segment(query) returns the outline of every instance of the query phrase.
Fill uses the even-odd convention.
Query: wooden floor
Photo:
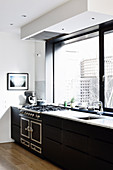
[[[62,170],[59,168],[47,161],[42,159],[35,155],[29,152],[23,148],[18,145],[14,143],[7,143],[3,144],[0,144],[0,170]]]

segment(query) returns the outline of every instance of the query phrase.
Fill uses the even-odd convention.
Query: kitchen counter
[[[107,114],[109,115],[110,113],[109,114],[105,112],[104,113],[104,114],[100,116],[101,115],[98,115],[94,110],[93,112],[86,110],[79,110],[75,109],[67,108],[68,110],[57,111],[53,111],[43,112],[41,113],[44,114],[49,115],[62,118],[71,120],[80,122],[93,125],[99,126],[107,128],[113,129],[113,117],[109,116],[106,116]],[[19,106],[18,109],[21,109],[26,111],[30,111],[36,113],[37,113],[37,111],[23,108],[21,107],[23,106]],[[85,120],[81,118],[86,118],[88,117],[93,117],[93,119],[89,120]],[[94,118],[95,116],[95,120]]]
[[[113,129],[113,117],[100,115],[83,112],[77,111],[68,110],[64,110],[66,111],[57,111],[45,112],[41,113],[44,114],[49,115],[62,118],[71,120],[80,122],[89,124],[94,125],[95,125],[107,128]],[[94,118],[95,116],[95,119],[87,120],[82,119],[82,118],[86,118],[88,117],[92,117]]]

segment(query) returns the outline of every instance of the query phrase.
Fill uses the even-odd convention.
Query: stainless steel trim
[[[31,143],[31,149],[41,154],[42,153],[42,149],[39,147]],[[38,149],[38,150],[37,151],[37,149]]]
[[[29,116],[22,114],[24,115],[20,114],[19,113],[20,117],[23,117],[33,120],[40,122],[41,122],[43,121],[37,118],[33,118]]]
[[[40,135],[40,141],[38,141],[32,138],[32,135],[33,131],[31,131],[31,140],[32,140],[40,144],[42,144],[42,123],[37,122],[35,121],[31,121],[31,129],[34,129],[32,127],[32,123],[37,124],[40,126],[40,133],[39,131]]]
[[[22,138],[20,139],[22,140],[20,140],[22,144],[28,147],[30,147],[30,143]]]
[[[22,120],[24,120],[28,121],[28,123],[27,130],[30,125],[30,120],[25,118],[21,117],[20,124],[20,128],[21,126],[20,131],[21,135],[27,138],[30,138],[30,131],[28,129],[28,136],[23,134],[22,131],[23,127],[22,129]],[[26,130],[26,129],[25,128],[25,130]]]

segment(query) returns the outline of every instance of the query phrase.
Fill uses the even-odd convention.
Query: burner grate
[[[28,106],[24,106],[24,108],[33,110],[42,112],[49,111],[47,112],[52,111],[57,111],[66,110],[66,108],[63,108],[59,106],[47,105],[38,106],[34,106],[28,105],[30,106],[26,105]]]

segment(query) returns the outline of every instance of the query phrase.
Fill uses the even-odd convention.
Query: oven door
[[[40,144],[42,144],[42,123],[34,121],[31,120],[31,140]]]
[[[23,117],[22,116],[20,120],[21,128],[21,136],[23,136],[29,139],[30,137],[30,123],[29,119]]]

